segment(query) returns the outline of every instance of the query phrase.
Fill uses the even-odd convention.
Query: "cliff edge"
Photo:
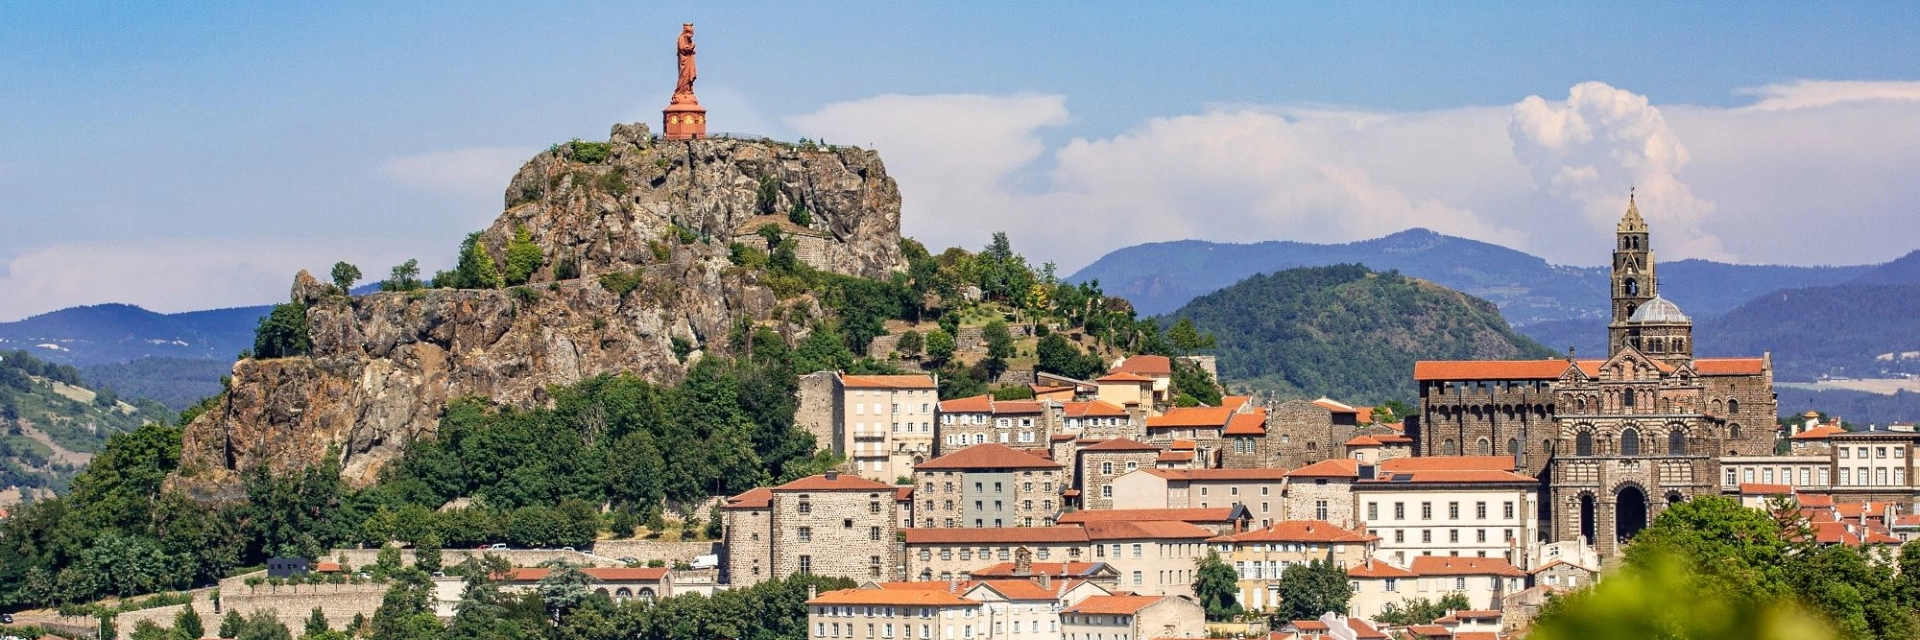
[[[475,395],[526,408],[546,401],[546,388],[606,373],[630,372],[661,383],[677,380],[691,361],[707,354],[725,355],[727,331],[740,319],[774,323],[784,331],[803,331],[775,311],[784,303],[750,271],[730,264],[728,242],[757,237],[754,230],[772,223],[803,242],[802,258],[817,269],[875,278],[901,269],[898,189],[874,151],[740,139],[657,140],[644,124],[615,125],[610,142],[560,144],[528,161],[507,186],[505,211],[481,236],[480,244],[498,264],[505,264],[508,243],[522,230],[541,250],[543,261],[522,286],[497,289],[432,289],[346,297],[301,271],[291,296],[308,307],[311,356],[237,361],[227,394],[185,429],[182,469],[170,484],[208,498],[238,495],[238,473],[262,465],[278,473],[308,467],[336,450],[346,481],[364,487],[415,438],[431,437],[448,400]]]

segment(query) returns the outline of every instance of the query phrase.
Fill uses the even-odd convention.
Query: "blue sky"
[[[698,23],[702,98],[715,128],[877,146],[906,193],[907,232],[936,245],[981,245],[988,228],[1008,228],[1025,254],[1073,269],[1114,247],[1158,239],[1353,241],[1414,225],[1508,244],[1566,263],[1603,262],[1592,236],[1618,208],[1622,185],[1640,184],[1652,222],[1672,228],[1666,255],[1800,264],[1882,262],[1919,246],[1920,208],[1920,143],[1920,4],[1711,5],[1704,3],[1112,3],[1032,6],[1024,3],[468,3],[299,6],[291,3],[46,3],[0,7],[0,221],[0,321],[82,303],[125,301],[167,311],[274,301],[295,270],[350,259],[372,274],[407,256],[444,267],[460,236],[497,216],[502,188],[519,161],[556,140],[603,138],[614,121],[655,121],[673,82],[672,40],[681,21]]]

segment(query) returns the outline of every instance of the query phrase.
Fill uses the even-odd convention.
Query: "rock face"
[[[364,487],[415,438],[431,437],[447,401],[473,395],[526,408],[546,401],[546,387],[611,372],[630,372],[657,381],[677,380],[685,366],[672,350],[676,337],[694,348],[687,361],[726,349],[725,336],[737,320],[784,322],[783,302],[757,281],[757,273],[731,266],[726,241],[741,224],[771,209],[782,216],[797,202],[812,211],[812,229],[833,242],[824,269],[875,278],[900,268],[898,190],[873,151],[811,149],[767,141],[716,139],[671,142],[652,139],[645,125],[619,125],[604,160],[565,144],[529,160],[508,186],[506,212],[484,232],[482,245],[503,265],[508,241],[523,227],[541,248],[546,261],[525,286],[491,290],[434,290],[384,293],[348,298],[303,272],[296,277],[292,297],[309,304],[312,356],[236,362],[230,389],[219,405],[189,424],[184,437],[183,472],[172,484],[210,498],[234,494],[238,472],[261,465],[284,472],[319,463],[335,446],[347,481]],[[617,273],[634,286],[611,289],[598,276]],[[784,302],[818,313],[813,301]]]

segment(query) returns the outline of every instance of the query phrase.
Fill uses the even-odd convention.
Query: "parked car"
[[[503,543],[495,543],[486,547],[486,549],[491,550],[506,550],[510,547]]]

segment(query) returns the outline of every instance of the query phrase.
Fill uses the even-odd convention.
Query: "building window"
[[[1681,456],[1685,455],[1685,437],[1683,433],[1680,429],[1676,428],[1669,432],[1668,441],[1668,455],[1673,456]]]
[[[1455,529],[1451,529],[1448,531],[1449,535],[1449,543],[1459,543],[1459,530]]]
[[[1316,520],[1328,520],[1328,501],[1323,499],[1319,500],[1316,500],[1315,508]]]
[[[1405,514],[1404,503],[1400,502],[1396,502],[1394,505],[1394,514],[1393,516],[1395,520],[1405,520]]]
[[[1432,502],[1421,502],[1421,520],[1428,520],[1432,519]]]
[[[804,515],[811,513],[811,506],[808,496],[802,495],[796,507],[797,513]]]
[[[1506,519],[1513,519],[1515,516],[1515,503],[1511,501],[1506,501],[1503,506],[1503,517]]]
[[[1467,588],[1466,585],[1466,577],[1457,577],[1456,580],[1455,589],[1463,591]]]
[[[1576,456],[1589,456],[1593,455],[1593,443],[1591,431],[1580,431],[1576,437]]]
[[[1100,467],[1102,475],[1112,475],[1114,468],[1112,462],[1108,461],[1109,462],[1102,462]]]
[[[1476,502],[1476,519],[1481,520],[1485,520],[1487,517],[1487,503],[1483,501],[1481,502]]]
[[[1460,507],[1458,502],[1448,502],[1448,516],[1450,520],[1456,520],[1460,519]]]
[[[1397,543],[1404,543],[1404,530],[1396,530],[1393,532],[1394,542]]]
[[[1367,505],[1367,516],[1369,521],[1374,521],[1378,520],[1378,504],[1370,501]]]
[[[1476,542],[1482,543],[1487,542],[1486,530],[1482,529],[1478,529],[1476,532]]]
[[[812,531],[810,527],[799,527],[797,531],[798,539],[801,542],[811,542],[812,538]]]
[[[798,558],[798,572],[804,574],[810,574],[812,569],[811,556],[809,555],[800,555]]]
[[[1101,488],[1101,498],[1112,498],[1112,485],[1103,485]]]
[[[1637,430],[1633,428],[1627,428],[1622,431],[1620,437],[1620,453],[1624,456],[1638,456],[1640,453],[1639,439]]]
[[[1432,541],[1431,530],[1422,529],[1421,532],[1421,543],[1431,543]]]
[[[1132,584],[1136,586],[1143,585],[1143,571],[1132,571]]]
[[[869,540],[873,541],[877,541],[881,539],[881,528],[877,526],[872,526],[869,531]]]
[[[1477,440],[1476,445],[1477,454],[1485,456],[1493,455],[1490,441],[1486,438],[1481,438]]]

